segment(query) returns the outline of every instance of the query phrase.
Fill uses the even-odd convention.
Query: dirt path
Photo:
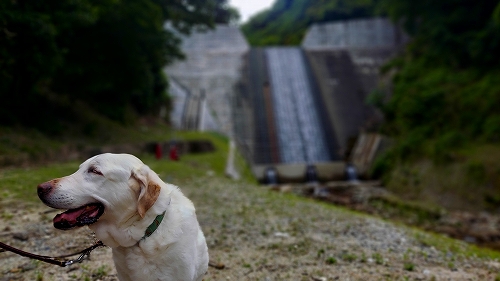
[[[219,178],[202,178],[181,187],[184,192],[196,204],[198,217],[207,238],[211,260],[224,265],[225,269],[210,268],[205,280],[415,280],[500,280],[500,262],[491,260],[465,257],[460,254],[436,249],[428,243],[422,243],[427,235],[368,216],[358,214],[321,203],[287,194],[272,192],[263,187],[238,183]],[[55,214],[41,204],[34,207],[15,208],[12,203],[2,207],[0,214],[0,240],[20,248],[41,254],[54,255],[77,251],[91,245],[95,241],[88,227],[66,232],[54,229],[50,223]],[[0,281],[13,280],[117,280],[109,249],[103,248],[92,253],[91,260],[65,268],[40,263],[8,253],[0,253]],[[458,242],[450,244],[452,249],[460,251],[466,245]]]

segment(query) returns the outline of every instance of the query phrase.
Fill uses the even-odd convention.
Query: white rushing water
[[[278,139],[280,147],[281,159],[283,163],[308,163],[328,161],[329,155],[313,96],[312,89],[307,74],[304,57],[300,49],[291,47],[282,47],[280,48],[267,48],[266,53],[272,92]]]

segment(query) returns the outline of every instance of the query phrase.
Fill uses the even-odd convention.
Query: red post
[[[174,161],[178,161],[179,159],[178,150],[176,145],[174,144],[172,144],[170,148],[169,154],[170,160]]]
[[[155,147],[155,151],[156,159],[158,159],[158,160],[162,158],[162,148],[160,144],[158,142]]]

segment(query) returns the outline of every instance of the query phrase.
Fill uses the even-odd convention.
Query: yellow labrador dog
[[[126,154],[101,154],[86,160],[74,174],[43,183],[38,186],[38,196],[47,205],[53,208],[69,210],[54,217],[53,222],[56,228],[64,230],[87,225],[96,233],[97,238],[112,249],[114,261],[120,281],[156,280],[200,281],[206,273],[209,259],[205,238],[197,220],[194,205],[177,187],[163,182],[151,169],[135,156]]]

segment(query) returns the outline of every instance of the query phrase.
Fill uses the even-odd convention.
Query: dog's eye
[[[96,175],[101,175],[101,176],[103,175],[101,171],[98,170],[95,166],[91,166],[90,168],[89,166],[88,173],[98,174]]]

